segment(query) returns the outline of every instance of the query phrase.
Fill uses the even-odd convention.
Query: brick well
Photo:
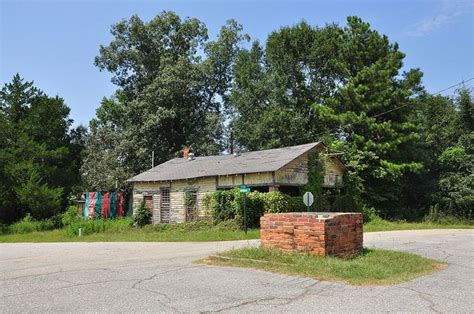
[[[320,256],[335,256],[347,258],[352,257],[360,253],[363,247],[363,219],[361,213],[329,213],[307,212],[300,212],[296,213],[266,214],[260,219],[261,231],[261,246],[265,248],[275,248],[290,252],[301,252],[308,253]]]

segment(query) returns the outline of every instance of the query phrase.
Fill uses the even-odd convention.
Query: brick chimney
[[[185,147],[183,150],[183,158],[187,159],[189,157],[190,149],[189,147]]]

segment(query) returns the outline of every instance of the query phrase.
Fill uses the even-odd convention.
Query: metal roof
[[[140,174],[139,174],[128,180],[132,182],[167,181],[221,175],[229,175],[249,173],[268,172],[276,171],[283,167],[296,158],[317,146],[324,146],[323,142],[317,142],[302,145],[258,151],[248,152],[244,152],[237,156],[231,155],[226,155],[195,157],[193,161],[183,158],[174,158]]]

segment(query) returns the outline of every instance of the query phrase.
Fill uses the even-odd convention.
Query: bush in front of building
[[[302,197],[294,197],[284,193],[280,192],[270,192],[268,193],[260,193],[259,197],[263,198],[264,210],[265,213],[276,213],[297,212],[306,211],[306,208],[302,200]]]
[[[75,222],[81,221],[83,219],[79,212],[78,207],[74,205],[70,205],[66,210],[65,212],[60,215],[61,222],[64,227],[66,227]]]
[[[249,228],[259,227],[259,221],[261,216],[265,213],[278,213],[300,211],[304,211],[305,207],[300,197],[293,197],[281,192],[273,192],[263,193],[255,191],[246,194],[246,212],[247,224]],[[237,188],[230,190],[217,191],[206,195],[202,201],[207,210],[212,216],[213,220],[217,223],[232,220],[240,221],[242,227],[244,219],[243,196]]]
[[[152,214],[149,208],[147,208],[144,202],[141,202],[133,216],[133,218],[134,226],[138,227],[142,227],[148,224],[151,224],[152,220]]]

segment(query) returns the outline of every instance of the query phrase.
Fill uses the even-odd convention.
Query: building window
[[[160,219],[161,223],[169,223],[170,221],[170,189],[168,188],[163,188],[162,190],[161,188],[161,192],[160,213]]]
[[[149,195],[145,195],[147,196],[144,196],[144,200],[143,200],[145,204],[145,205],[150,211],[151,213],[153,209],[153,196]]]
[[[186,191],[185,194],[185,216],[186,214],[185,220],[187,221],[191,221],[195,220],[198,216],[197,210],[198,211],[197,190],[193,190],[191,191]]]

